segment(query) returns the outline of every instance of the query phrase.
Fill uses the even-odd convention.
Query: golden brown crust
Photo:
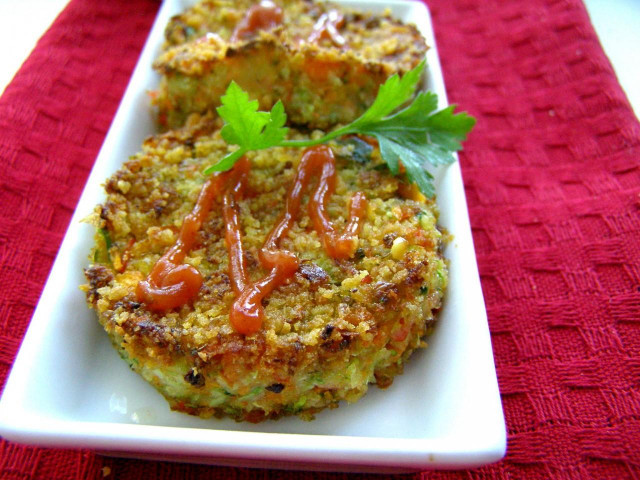
[[[270,30],[259,30],[252,36],[235,41],[231,40],[233,29],[253,2],[204,1],[173,19],[167,28],[167,48],[154,63],[154,68],[163,74],[159,90],[155,93],[154,104],[158,107],[160,124],[165,127],[179,127],[190,113],[204,113],[219,106],[221,96],[232,79],[258,101],[261,109],[270,109],[277,100],[283,100],[290,123],[324,129],[339,123],[348,123],[358,117],[374,100],[379,86],[392,74],[405,72],[415,67],[424,57],[427,47],[423,38],[414,25],[403,24],[387,14],[380,15],[364,14],[325,2],[295,1],[278,2],[284,11],[284,24]],[[322,15],[334,8],[342,13],[344,22],[339,32],[345,44],[339,44],[330,38],[308,40],[315,24]]]
[[[230,40],[233,30],[253,2],[204,1],[172,19],[164,32],[167,39],[165,52],[156,60],[155,67],[163,71],[178,71],[188,74],[200,74],[206,70],[209,63],[230,56],[242,54],[247,45],[264,42],[276,48],[282,48],[289,56],[301,52],[306,56],[317,56],[338,61],[342,60],[381,68],[388,74],[408,71],[423,59],[427,48],[423,37],[414,25],[401,22],[394,18],[387,12],[377,15],[357,11],[328,2],[294,1],[275,1],[283,8],[284,20],[282,25],[271,30],[258,30],[254,36],[236,41]],[[338,30],[345,41],[344,45],[337,44],[327,37],[314,42],[308,40],[318,19],[330,10],[340,11],[344,18],[344,25]]]
[[[292,413],[308,417],[322,408],[337,406],[340,400],[354,401],[366,391],[369,381],[387,387],[413,349],[424,345],[422,338],[429,331],[446,286],[446,267],[438,249],[443,239],[436,226],[437,211],[433,202],[406,198],[406,184],[381,170],[379,152],[374,150],[368,163],[361,166],[350,160],[353,144],[332,144],[339,166],[338,185],[329,205],[329,214],[340,223],[352,192],[362,189],[370,202],[355,257],[345,261],[332,261],[323,250],[305,209],[282,245],[300,257],[302,266],[290,281],[265,299],[266,320],[260,332],[246,337],[235,332],[228,322],[228,311],[234,296],[229,282],[223,222],[216,207],[200,231],[197,244],[186,259],[205,277],[196,301],[164,314],[150,312],[136,298],[134,289],[173,241],[184,216],[192,207],[204,180],[200,171],[227,151],[215,120],[205,116],[180,130],[147,139],[142,149],[106,182],[107,200],[89,219],[99,229],[92,264],[87,270],[87,300],[123,357],[164,395],[174,409],[203,416],[226,415],[241,420],[256,421]],[[248,270],[253,280],[265,274],[256,259],[257,253],[282,208],[282,201],[302,152],[294,149],[276,149],[251,154],[250,198],[239,203]],[[394,238],[407,239],[406,252],[394,252]]]

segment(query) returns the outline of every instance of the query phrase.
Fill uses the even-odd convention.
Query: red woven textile
[[[538,0],[522,1],[429,0],[450,99],[477,117],[479,122],[466,145],[461,161],[508,431],[508,457],[494,465],[463,472],[428,472],[407,477],[501,479],[640,478],[640,127],[596,38],[582,4],[577,0]],[[78,198],[157,11],[158,3],[151,0],[73,0],[42,40],[0,100],[0,157],[5,168],[0,181],[0,382],[6,378]],[[211,467],[104,458],[92,452],[33,448],[2,441],[0,445],[0,479],[173,478],[364,478],[360,475],[303,473]]]

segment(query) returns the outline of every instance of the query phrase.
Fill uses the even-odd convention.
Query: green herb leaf
[[[241,156],[250,151],[260,150],[276,146],[295,147],[306,147],[320,144],[347,135],[373,135],[378,141],[382,157],[393,174],[398,175],[402,164],[409,180],[415,183],[425,196],[432,197],[435,193],[432,174],[426,169],[428,164],[435,166],[450,164],[455,160],[454,153],[462,148],[461,143],[475,124],[475,119],[465,113],[454,114],[454,105],[436,112],[438,100],[433,92],[419,92],[409,105],[397,112],[392,113],[407,103],[414,94],[425,67],[424,61],[403,76],[391,75],[379,89],[378,95],[369,109],[352,123],[331,132],[316,140],[286,140],[286,115],[283,104],[278,100],[269,113],[258,111],[258,102],[249,100],[249,96],[235,82],[231,82],[225,94],[221,99],[222,105],[216,110],[225,122],[221,132],[223,138],[231,145],[237,145],[238,149],[228,154],[217,163],[207,168],[204,173],[229,170]]]
[[[274,106],[273,106],[269,115],[269,119],[260,137],[262,144],[267,146],[267,148],[273,145],[278,144],[284,140],[288,131],[288,128],[284,127],[287,117],[282,103],[279,99]]]
[[[375,122],[388,115],[396,109],[401,106],[413,96],[426,64],[424,60],[412,70],[408,72],[401,78],[396,74],[392,75],[380,87],[378,93],[374,102],[365,113],[351,124],[352,127],[357,128],[365,125],[370,122]]]
[[[464,140],[475,123],[475,119],[464,113],[453,115],[454,105],[436,113],[438,98],[433,92],[420,92],[409,106],[390,116],[376,119],[360,127],[360,133],[375,136],[379,143],[382,156],[393,174],[398,174],[400,161],[405,168],[409,180],[415,183],[425,196],[432,197],[435,193],[432,181],[433,177],[426,168],[427,163],[434,166],[450,164],[455,161],[454,152],[461,149],[460,141]]]
[[[258,111],[258,100],[249,100],[248,94],[244,91],[232,80],[225,94],[221,98],[221,106],[216,109],[221,118],[226,122],[220,133],[227,143],[238,145],[247,149],[254,149],[258,142],[256,140],[269,120],[269,113]]]
[[[472,129],[476,122],[475,118],[471,117],[465,112],[458,114],[452,114],[456,105],[452,105],[428,117],[427,122],[427,131],[430,138],[430,143],[438,146],[444,150],[458,151],[462,149],[461,142],[467,138],[468,132]]]
[[[379,143],[382,157],[384,158],[392,173],[397,174],[399,170],[399,164],[401,161],[405,168],[409,180],[415,183],[423,194],[428,197],[433,197],[435,191],[432,183],[433,177],[427,170],[423,168],[424,159],[421,154],[410,148],[381,135],[375,135]]]
[[[288,131],[284,125],[286,121],[286,115],[283,104],[279,101],[272,107],[271,112],[258,111],[258,100],[249,100],[248,94],[232,80],[221,100],[221,106],[217,108],[218,115],[226,122],[221,131],[221,135],[226,142],[231,145],[238,145],[240,148],[228,154],[215,164],[205,169],[205,175],[217,171],[225,171],[230,169],[241,156],[250,151],[265,149],[277,145],[283,141]]]

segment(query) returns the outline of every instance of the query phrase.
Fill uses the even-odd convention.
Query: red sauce
[[[231,37],[232,42],[249,37],[259,30],[268,30],[281,24],[283,19],[283,14],[281,8],[276,5],[271,1],[267,0],[263,0],[259,3],[249,8],[242,20],[237,25]]]
[[[131,238],[128,243],[122,255],[121,264],[120,268],[116,269],[119,273],[123,273],[126,269],[126,267],[130,259],[131,255],[131,251],[135,242],[135,238]]]
[[[326,205],[335,188],[336,176],[335,159],[330,147],[322,145],[306,149],[286,198],[285,208],[276,224],[269,234],[259,254],[259,259],[262,267],[271,271],[267,276],[250,285],[244,266],[244,258],[237,217],[229,195],[225,195],[225,204],[224,215],[227,228],[226,237],[230,260],[230,274],[237,297],[230,311],[230,322],[239,333],[248,334],[255,333],[261,327],[264,316],[262,300],[276,288],[293,276],[298,269],[299,263],[295,253],[279,248],[279,243],[286,235],[299,215],[302,197],[313,174],[320,169],[321,173],[308,205],[309,214],[329,256],[336,259],[346,259],[353,255],[357,246],[357,236],[364,220],[367,202],[363,192],[357,192],[352,198],[350,204],[350,219],[343,233],[339,235],[327,214]]]
[[[180,306],[190,301],[198,292],[203,280],[199,271],[192,266],[183,263],[187,254],[192,248],[196,240],[196,236],[204,220],[207,216],[222,185],[231,172],[236,172],[237,167],[229,173],[213,176],[205,182],[193,210],[185,218],[176,242],[160,259],[154,266],[147,278],[139,283],[136,290],[138,301],[146,303],[148,309],[155,311],[166,311]],[[242,165],[242,160],[237,164]]]
[[[339,11],[332,9],[320,16],[318,20],[314,25],[312,32],[308,38],[308,42],[313,43],[321,39],[328,39],[338,46],[344,46],[346,42],[345,38],[337,31],[344,25],[344,17]]]
[[[151,310],[160,311],[177,307],[191,300],[197,293],[202,283],[202,277],[194,267],[182,263],[195,241],[196,234],[209,211],[217,193],[223,188],[223,215],[225,222],[225,240],[229,256],[229,273],[233,289],[237,297],[231,308],[230,321],[235,330],[245,335],[257,332],[261,326],[265,315],[262,300],[275,289],[293,276],[298,269],[299,261],[294,253],[280,248],[279,244],[299,216],[302,198],[313,176],[320,170],[320,175],[308,204],[309,214],[329,256],[336,259],[351,258],[357,246],[357,235],[361,229],[366,211],[367,202],[363,192],[356,192],[350,201],[348,222],[342,233],[338,232],[328,216],[327,203],[335,190],[336,176],[335,158],[329,147],[322,145],[306,149],[286,198],[284,211],[271,231],[259,253],[260,263],[270,274],[252,284],[246,269],[237,202],[244,196],[250,166],[250,162],[244,157],[239,160],[233,170],[213,177],[206,182],[193,210],[185,219],[178,241],[155,265],[147,280],[140,282],[137,290],[138,298],[146,303]]]

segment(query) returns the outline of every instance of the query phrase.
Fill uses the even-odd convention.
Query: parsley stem
[[[320,144],[324,141],[324,136],[322,139],[316,140],[285,140],[280,143],[279,146],[284,147],[305,147],[314,146]]]
[[[344,127],[336,130],[327,134],[320,138],[315,140],[311,139],[307,140],[284,140],[280,142],[279,146],[286,147],[306,147],[313,146],[325,143],[333,139],[347,134],[352,133],[351,124]]]

